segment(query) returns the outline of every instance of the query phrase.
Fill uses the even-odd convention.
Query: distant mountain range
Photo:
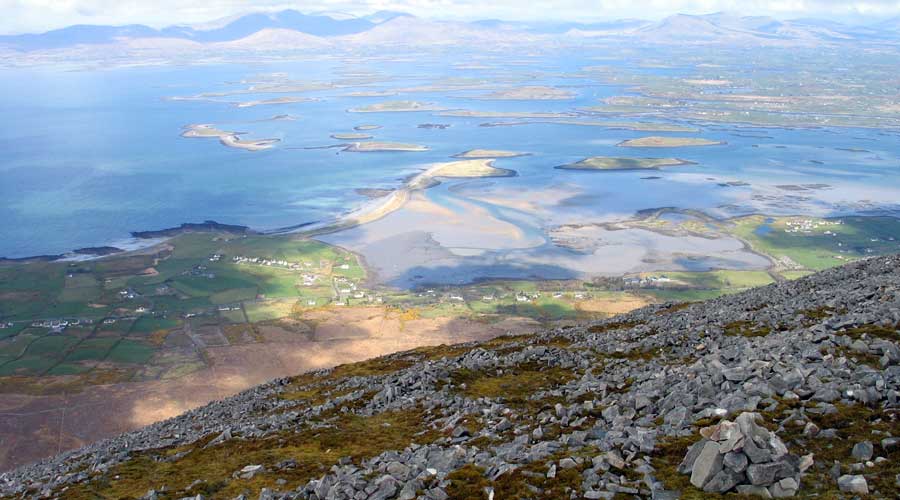
[[[76,25],[44,33],[0,36],[0,47],[25,52],[90,45],[117,44],[148,46],[152,43],[144,39],[153,39],[155,44],[172,46],[178,40],[216,47],[265,48],[297,48],[327,45],[334,42],[425,45],[448,43],[467,43],[489,41],[527,42],[542,38],[632,38],[645,43],[734,43],[764,45],[835,43],[847,41],[900,42],[900,17],[867,26],[852,26],[833,21],[806,19],[783,21],[763,16],[743,16],[725,13],[702,15],[677,14],[656,22],[632,19],[595,23],[537,22],[511,22],[493,19],[470,22],[441,22],[422,19],[403,12],[383,11],[362,17],[338,13],[305,14],[293,9],[271,13],[255,13],[219,20],[200,26],[173,26],[157,29],[142,25],[109,26],[95,25]]]

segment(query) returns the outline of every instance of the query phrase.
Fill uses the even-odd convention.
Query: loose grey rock
[[[842,492],[858,494],[868,494],[869,492],[866,479],[861,475],[844,475],[839,477],[837,481],[839,487]]]
[[[868,441],[865,441],[854,444],[852,451],[852,457],[860,461],[865,461],[870,460],[873,456],[874,452],[874,448],[872,443]]]

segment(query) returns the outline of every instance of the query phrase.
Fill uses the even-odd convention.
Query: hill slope
[[[0,494],[57,494],[69,498],[177,498],[200,495],[218,498],[372,498],[611,498],[616,495],[670,498],[668,491],[681,490],[684,498],[716,498],[691,486],[700,467],[717,468],[735,483],[700,482],[711,490],[722,491],[742,482],[780,493],[825,494],[843,488],[895,499],[900,451],[900,374],[897,326],[900,322],[900,258],[892,256],[863,261],[799,279],[701,303],[653,306],[605,321],[528,336],[505,337],[484,343],[426,348],[275,381],[143,429],[0,476]],[[743,438],[730,443],[731,457],[693,455],[690,476],[677,472],[688,447],[701,439],[697,429],[746,412],[759,412],[761,423],[776,435],[738,419],[748,440],[752,431],[759,449]],[[735,424],[704,428],[705,443],[736,430]]]

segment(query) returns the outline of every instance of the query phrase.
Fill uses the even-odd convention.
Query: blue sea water
[[[824,212],[837,211],[835,200],[853,206],[870,199],[865,190],[872,188],[876,198],[900,200],[900,136],[872,130],[846,129],[738,129],[729,125],[702,126],[702,137],[727,141],[724,146],[670,150],[624,150],[615,145],[625,139],[661,134],[553,124],[484,128],[480,124],[505,119],[440,117],[427,113],[348,113],[346,109],[398,98],[427,102],[454,109],[542,111],[569,111],[625,90],[553,73],[573,72],[592,61],[573,59],[507,67],[487,72],[454,70],[447,60],[363,65],[390,78],[356,87],[302,93],[318,101],[237,109],[226,102],[174,101],[168,97],[246,88],[240,81],[259,73],[285,72],[292,78],[314,81],[339,80],[345,63],[329,60],[271,64],[234,64],[127,68],[87,71],[34,68],[0,71],[0,223],[0,256],[13,257],[62,253],[80,247],[123,243],[132,231],[158,229],[207,220],[271,230],[334,217],[366,201],[355,188],[393,188],[426,165],[475,147],[532,152],[531,156],[498,160],[497,166],[517,170],[518,177],[491,180],[484,188],[538,193],[551,186],[577,187],[575,194],[558,204],[566,219],[627,216],[639,210],[667,206],[707,209],[734,202],[734,194],[751,188],[722,187],[713,181],[734,180],[771,185],[825,183],[832,192],[830,204],[823,202]],[[394,89],[435,83],[442,76],[494,79],[497,75],[533,77],[527,84],[571,85],[579,98],[569,101],[492,101],[467,98],[480,92],[413,92],[391,97],[345,97],[350,91]],[[660,172],[576,172],[552,168],[593,155],[677,156],[698,164]],[[425,153],[349,153],[334,149],[304,149],[338,143],[329,134],[353,132],[353,126],[370,123],[384,126],[372,132],[376,140],[424,144],[431,149]],[[275,149],[254,153],[221,146],[216,139],[182,139],[182,126],[210,122],[223,129],[250,132],[249,137],[282,139]],[[219,98],[223,101],[243,101],[278,97],[284,94],[242,94]],[[444,130],[418,128],[420,123],[445,123],[453,126]],[[296,116],[296,121],[260,121],[282,113]],[[816,193],[784,193],[814,199]]]

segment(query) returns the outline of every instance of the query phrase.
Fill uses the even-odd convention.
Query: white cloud
[[[629,17],[656,19],[675,13],[706,13],[718,11],[728,11],[751,15],[772,15],[783,18],[800,17],[823,17],[849,20],[900,15],[900,0],[594,0],[590,1],[578,0],[431,0],[312,0],[301,2],[285,0],[211,0],[191,2],[179,0],[0,0],[0,33],[15,33],[42,31],[78,23],[105,24],[121,24],[140,23],[159,27],[172,24],[201,23],[228,16],[253,11],[292,8],[305,12],[326,11],[339,11],[357,14],[364,14],[380,10],[396,10],[409,12],[419,16],[442,19],[469,19],[498,18],[512,20],[548,20],[593,21]]]

